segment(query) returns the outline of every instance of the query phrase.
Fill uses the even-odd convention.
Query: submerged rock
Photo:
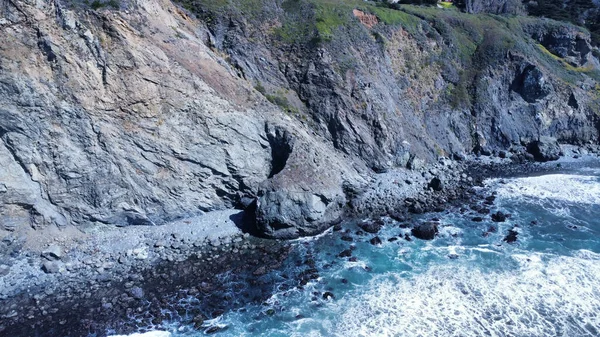
[[[508,214],[506,214],[500,211],[497,211],[497,212],[491,215],[491,217],[492,221],[497,222],[505,222],[508,217]]]
[[[375,234],[379,232],[383,226],[385,224],[380,220],[376,220],[374,221],[370,221],[363,223],[358,224],[358,226],[366,232],[368,233]]]
[[[382,240],[377,236],[373,238],[368,241],[373,245],[380,245],[382,244]]]
[[[519,233],[513,229],[510,229],[508,233],[503,240],[504,241],[508,243],[513,243],[517,241],[518,235]]]

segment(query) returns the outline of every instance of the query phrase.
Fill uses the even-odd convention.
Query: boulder
[[[42,252],[41,256],[48,260],[53,261],[62,259],[63,255],[63,253],[62,248],[56,245],[51,245],[46,249]]]
[[[513,229],[510,229],[508,233],[503,240],[504,241],[508,243],[513,243],[517,241],[518,236],[518,232]]]
[[[426,222],[418,225],[413,228],[411,232],[413,236],[423,240],[432,240],[438,232],[438,228],[437,223],[433,222]]]
[[[491,215],[491,217],[492,221],[497,222],[505,222],[508,217],[508,215],[500,211],[497,212]]]
[[[444,187],[444,185],[440,178],[436,177],[433,177],[427,186],[435,191],[442,191]]]
[[[373,245],[381,245],[382,243],[382,241],[378,236],[371,238],[369,242]]]
[[[561,150],[559,145],[556,139],[551,137],[540,137],[540,139],[530,142],[527,147],[527,151],[532,155],[536,161],[542,162],[553,161],[559,159],[561,154]]]
[[[377,220],[375,221],[370,221],[362,223],[358,225],[361,229],[368,233],[374,234],[379,232],[383,226],[384,224],[381,220]]]
[[[58,262],[54,261],[47,261],[43,263],[42,268],[43,271],[48,274],[52,274],[59,273],[60,271],[60,266]]]
[[[525,64],[522,71],[514,80],[511,89],[521,95],[524,100],[529,103],[534,103],[548,96],[552,90],[552,88],[547,78],[538,67],[530,64]]]

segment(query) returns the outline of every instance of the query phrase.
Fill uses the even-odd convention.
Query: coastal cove
[[[445,336],[542,337],[599,337],[600,328],[600,23],[599,0],[454,0],[0,0],[0,337],[230,337],[418,337]]]
[[[226,336],[281,335],[312,335],[319,336],[351,334],[380,335],[392,334],[411,335],[424,323],[402,321],[402,317],[446,317],[451,309],[467,311],[455,317],[461,324],[474,324],[462,315],[481,320],[472,311],[477,304],[460,302],[451,294],[463,288],[482,293],[477,302],[501,298],[500,291],[530,291],[511,277],[523,264],[543,268],[549,260],[591,268],[587,259],[600,253],[594,240],[580,246],[556,250],[563,235],[593,236],[597,229],[591,219],[598,211],[598,160],[594,155],[576,159],[566,157],[557,162],[519,165],[486,162],[486,158],[474,161],[464,194],[442,205],[432,205],[420,212],[395,213],[392,217],[349,218],[316,237],[289,241],[267,240],[244,235],[231,219],[239,219],[239,210],[215,213],[160,227],[129,227],[130,235],[119,232],[120,240],[105,233],[90,235],[105,244],[104,251],[86,255],[82,248],[70,250],[60,262],[64,269],[56,275],[33,271],[39,262],[18,270],[31,274],[21,278],[36,281],[2,300],[3,315],[3,332],[11,336],[100,336],[156,330],[168,331],[175,336],[199,336],[207,332]],[[590,207],[584,215],[591,218],[575,219],[558,216],[554,207],[562,201],[569,207]],[[436,225],[436,238],[429,242],[415,237],[415,227],[432,222]],[[382,315],[393,308],[387,317],[401,319],[391,326],[405,326],[406,330],[377,330],[391,328]],[[508,311],[517,309],[523,299],[519,297],[502,304]],[[507,282],[506,289],[476,289],[478,284],[497,284]],[[444,191],[430,192],[438,196],[456,193],[449,183]],[[369,295],[368,306],[363,308],[353,300]],[[591,252],[581,262],[572,250],[582,250]],[[498,211],[513,215],[501,222],[494,216]],[[515,244],[505,242],[513,229],[518,236]],[[222,232],[203,233],[201,228],[213,228],[217,223]],[[0,279],[7,284],[19,276],[9,273]],[[434,310],[414,316],[407,310]],[[556,277],[567,277],[566,269],[556,270]],[[531,278],[529,286],[542,287],[537,279]],[[456,329],[444,325],[438,327],[442,333]],[[28,263],[40,259],[29,253]],[[465,261],[477,263],[472,271]],[[107,241],[124,250],[111,249]],[[498,327],[500,336],[509,331]],[[545,240],[548,231],[557,234]],[[594,277],[594,273],[572,277]],[[497,317],[512,317],[506,312]],[[36,278],[44,275],[56,278]]]

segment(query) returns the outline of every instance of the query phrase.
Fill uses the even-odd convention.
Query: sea
[[[263,276],[276,281],[271,297],[260,303],[249,303],[206,321],[200,327],[175,321],[163,324],[160,329],[140,332],[129,337],[187,337],[211,335],[216,336],[338,336],[342,337],[369,336],[508,336],[515,337],[538,336],[600,336],[600,167],[594,166],[527,176],[487,179],[477,193],[494,201],[491,205],[464,205],[441,212],[421,215],[411,221],[438,221],[439,234],[431,242],[410,237],[411,229],[389,218],[378,234],[361,233],[356,222],[344,224],[342,231],[330,230],[314,238],[295,240],[292,254],[283,266]],[[505,222],[494,222],[489,215],[482,216],[483,221],[474,221],[480,214],[474,210],[484,206],[509,215]],[[308,259],[312,277],[301,284],[288,275],[298,275],[299,268],[305,268]],[[246,285],[232,285],[232,296]],[[349,248],[351,255],[345,254],[339,254]],[[517,240],[508,243],[510,234]],[[377,235],[381,241],[370,242]]]

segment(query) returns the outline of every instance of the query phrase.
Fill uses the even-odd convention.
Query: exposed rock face
[[[236,77],[228,66],[205,45],[197,23],[167,1],[138,1],[132,11],[68,11],[57,2],[35,2],[20,1],[5,9],[9,22],[2,23],[3,41],[0,51],[0,150],[0,181],[4,190],[0,195],[0,221],[6,229],[26,231],[30,227],[85,225],[97,223],[120,225],[152,225],[214,209],[234,207],[243,199],[263,195],[258,212],[267,225],[276,221],[268,210],[280,211],[287,226],[326,222],[340,215],[340,206],[346,200],[340,186],[343,180],[360,180],[354,169],[349,169],[328,144],[316,138],[253,90],[248,83]],[[299,232],[309,234],[323,228],[315,226]],[[290,169],[290,162],[299,169]],[[280,209],[274,206],[281,201]]]
[[[366,13],[357,9],[354,9],[353,12],[354,16],[357,17],[362,24],[369,28],[373,28],[379,21],[377,17],[375,15]]]
[[[330,27],[312,26],[306,36],[286,29],[305,26],[286,25],[291,20],[315,20],[315,8],[302,0],[281,6],[280,1],[264,0],[253,15],[199,4],[200,22],[168,0],[139,0],[122,3],[127,10],[68,8],[59,1],[17,0],[2,5],[0,65],[0,234],[74,225],[80,228],[101,224],[120,226],[153,225],[211,210],[252,205],[259,231],[268,237],[289,238],[318,233],[340,219],[349,200],[348,192],[362,186],[374,174],[407,167],[416,170],[439,157],[468,153],[477,148],[495,150],[550,135],[562,142],[581,143],[598,140],[596,111],[589,93],[596,83],[583,72],[568,86],[554,71],[554,64],[527,49],[505,46],[522,46],[531,36],[567,63],[596,70],[598,63],[589,51],[588,36],[554,24],[550,30],[545,23],[524,25],[514,41],[498,39],[489,28],[472,32],[482,44],[461,46],[481,51],[464,61],[456,45],[460,41],[424,20],[418,8],[401,16],[412,20],[410,25],[388,24],[371,12],[341,6],[337,14],[349,24]],[[490,17],[501,29],[507,25]],[[514,32],[502,31],[503,39]]]
[[[504,14],[521,15],[526,13],[525,8],[521,1],[517,0],[465,0],[465,8],[467,12],[472,13],[481,13]]]
[[[524,100],[530,103],[534,103],[543,98],[547,97],[553,89],[547,81],[543,73],[535,66],[528,64],[524,68],[515,79],[512,88],[515,92],[519,93]]]

